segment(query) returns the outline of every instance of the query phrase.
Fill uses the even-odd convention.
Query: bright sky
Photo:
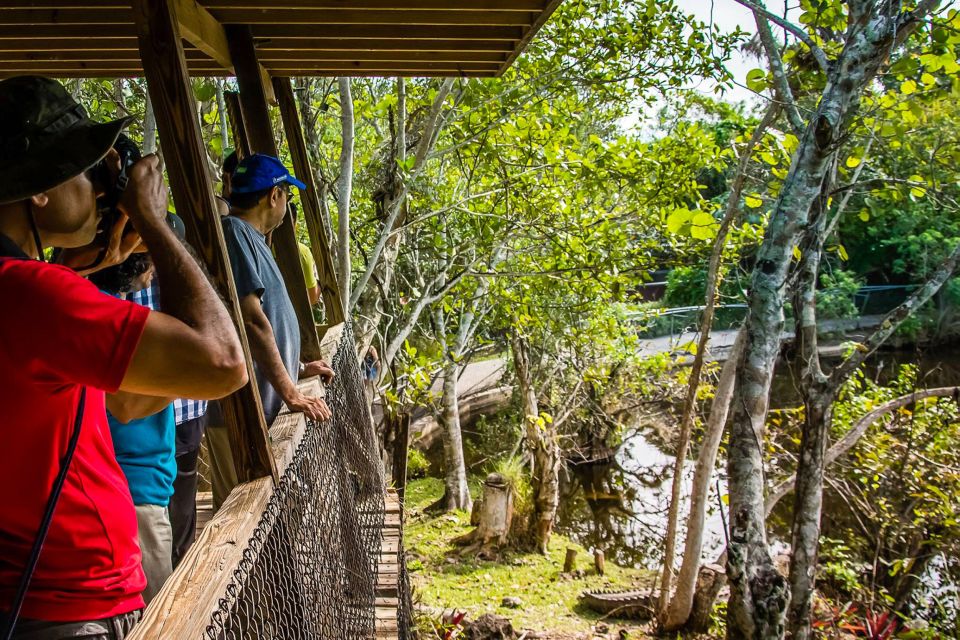
[[[718,26],[725,32],[730,32],[739,27],[749,33],[755,32],[756,26],[751,12],[733,0],[677,0],[677,4],[681,9],[707,24],[713,23]],[[738,50],[728,65],[728,69],[736,80],[742,84],[748,71],[759,66],[760,62],[755,59],[746,58]],[[724,99],[732,102],[757,99],[755,95],[744,87],[737,86],[723,95]],[[713,85],[704,83],[699,89],[707,93],[712,93]],[[773,8],[778,2],[767,2]]]

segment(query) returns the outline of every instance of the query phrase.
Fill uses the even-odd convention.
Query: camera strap
[[[66,451],[61,459],[59,469],[45,507],[38,531],[31,547],[30,554],[19,581],[11,607],[5,617],[0,617],[3,622],[0,640],[11,640],[27,593],[48,533],[57,504],[61,495],[69,469],[77,448],[83,419],[86,399],[86,387],[81,385],[73,427]],[[0,233],[0,258],[28,259],[9,250],[10,240]]]

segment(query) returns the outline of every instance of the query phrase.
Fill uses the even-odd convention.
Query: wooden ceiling
[[[487,77],[501,75],[563,0],[170,0],[175,7],[191,75],[221,76],[233,74],[224,33],[224,25],[250,25],[261,65],[271,76],[446,76]],[[0,77],[31,73],[62,77],[127,77],[143,75],[130,0],[0,0]]]

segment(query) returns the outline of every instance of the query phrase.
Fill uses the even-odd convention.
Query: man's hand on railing
[[[329,419],[332,415],[329,408],[323,399],[308,396],[297,390],[288,397],[283,399],[291,412],[296,413],[302,413],[308,418],[315,421],[320,421]]]
[[[319,376],[324,384],[329,384],[335,376],[334,371],[322,360],[318,360],[304,364],[301,378]]]

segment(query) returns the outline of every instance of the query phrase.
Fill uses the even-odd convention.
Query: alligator
[[[609,616],[640,619],[644,620],[651,619],[654,613],[652,596],[647,592],[638,590],[622,591],[615,591],[600,590],[583,592],[580,597],[582,603],[591,609]]]

